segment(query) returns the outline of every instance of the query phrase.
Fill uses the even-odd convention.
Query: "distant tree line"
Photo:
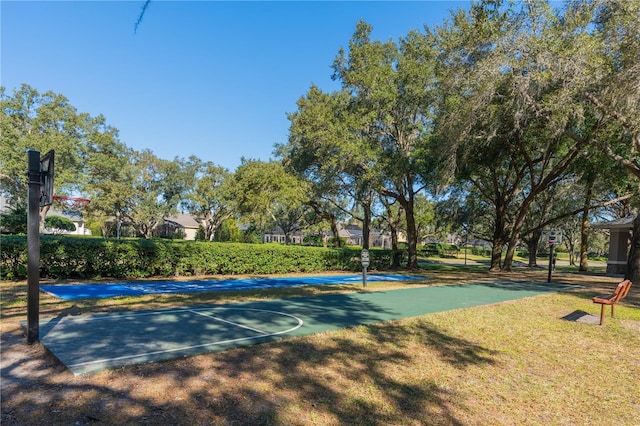
[[[491,270],[511,270],[517,247],[526,245],[533,265],[543,229],[565,229],[582,270],[587,270],[589,223],[602,217],[618,218],[637,212],[640,140],[640,2],[613,0],[576,0],[560,4],[539,0],[518,3],[485,0],[453,13],[440,25],[411,32],[397,40],[373,41],[371,25],[359,21],[347,47],[339,50],[333,63],[333,76],[342,89],[329,93],[314,85],[297,101],[297,109],[288,115],[290,125],[288,141],[275,146],[275,159],[268,162],[247,159],[233,172],[195,157],[162,160],[148,150],[134,151],[118,139],[118,132],[103,118],[77,112],[64,96],[49,92],[42,94],[26,84],[9,95],[1,88],[2,109],[0,163],[0,191],[25,204],[25,149],[57,150],[56,187],[57,194],[81,194],[92,200],[86,214],[100,224],[128,222],[141,237],[150,237],[154,226],[179,210],[193,214],[202,226],[200,236],[209,241],[231,221],[260,230],[279,227],[288,238],[299,230],[331,229],[338,245],[337,224],[348,219],[362,224],[365,247],[371,225],[390,231],[395,250],[400,232],[408,239],[408,268],[417,268],[418,244],[426,237],[450,232],[491,242]],[[640,217],[635,220],[629,267],[629,277],[640,279]]]

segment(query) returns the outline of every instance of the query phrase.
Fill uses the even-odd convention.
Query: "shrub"
[[[26,207],[19,206],[11,209],[7,212],[0,214],[0,229],[4,232],[11,234],[27,234],[27,211]]]
[[[76,225],[69,219],[65,217],[61,216],[52,215],[45,218],[45,227],[48,229],[53,230],[54,233],[67,232],[72,232],[76,230]]]
[[[58,279],[111,277],[118,278],[135,278],[155,276],[186,276],[208,274],[267,274],[297,272],[319,272],[333,270],[361,271],[360,249],[343,249],[272,244],[222,243],[157,239],[106,239],[95,237],[84,237],[45,235],[40,237],[40,276]],[[27,253],[27,240],[25,236],[8,236],[3,238],[0,254],[0,277],[6,279],[20,279],[26,277]],[[392,264],[394,250],[370,250],[370,269],[388,269]],[[399,251],[404,262],[407,257],[405,251]]]
[[[437,255],[441,257],[446,257],[456,255],[460,252],[460,249],[455,245],[446,244],[442,243],[427,243],[419,249],[420,253],[427,255]]]
[[[486,257],[490,257],[491,255],[491,251],[490,249],[486,249],[482,246],[473,246],[471,249],[471,253],[474,255]]]
[[[0,245],[0,278],[9,279],[14,279],[25,278],[27,275],[27,263],[26,236],[18,236],[4,235],[1,237],[2,241]]]

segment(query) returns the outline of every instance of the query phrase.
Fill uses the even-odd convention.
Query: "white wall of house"
[[[45,234],[53,234],[78,235],[92,235],[91,230],[85,227],[85,222],[81,212],[71,212],[61,211],[56,209],[52,209],[48,212],[47,216],[58,216],[63,217],[72,221],[76,227],[76,231],[57,231],[59,230],[45,228],[44,231]]]
[[[272,233],[266,233],[262,235],[262,241],[265,243],[286,243],[286,236],[282,233],[274,232]],[[302,235],[298,233],[290,236],[291,244],[302,244]]]
[[[197,231],[197,228],[184,228],[185,236],[184,240],[195,240]]]

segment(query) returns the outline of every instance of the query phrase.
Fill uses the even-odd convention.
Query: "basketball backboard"
[[[54,179],[54,165],[55,153],[53,149],[40,158],[40,162],[41,184],[40,207],[51,205],[53,203]]]
[[[543,243],[545,244],[557,246],[562,244],[562,230],[546,230],[542,232],[542,236],[541,238]]]

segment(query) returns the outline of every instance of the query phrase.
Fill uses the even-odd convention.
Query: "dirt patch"
[[[629,329],[638,333],[640,333],[640,321],[628,320],[624,320],[620,322],[625,328]]]
[[[3,390],[13,387],[18,387],[22,385],[26,385],[42,379],[49,373],[49,369],[55,367],[58,363],[47,354],[45,348],[40,344],[26,345],[26,335],[23,329],[17,324],[3,324],[1,328],[2,332],[0,337],[2,350],[0,354],[1,367],[0,378],[1,376],[0,387]]]

